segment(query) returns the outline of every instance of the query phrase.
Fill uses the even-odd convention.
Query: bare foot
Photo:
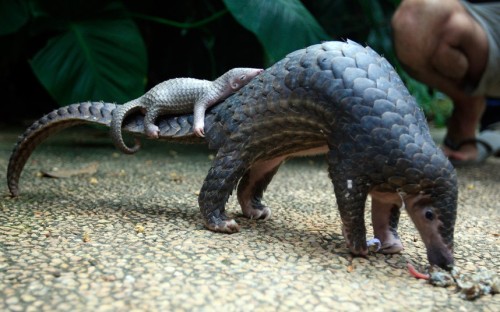
[[[452,160],[461,161],[465,161],[474,160],[477,158],[478,154],[476,144],[471,141],[470,143],[462,144],[464,145],[460,146],[458,150],[454,150],[444,145],[442,147],[443,152],[446,156]]]
[[[453,97],[454,106],[454,110],[452,115],[448,122],[447,143],[442,148],[445,155],[452,160],[459,162],[476,160],[478,156],[478,152],[476,144],[474,140],[479,123],[485,107],[485,101],[484,97],[473,97],[465,95]]]

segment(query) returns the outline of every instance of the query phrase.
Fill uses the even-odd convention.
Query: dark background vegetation
[[[24,125],[59,106],[89,100],[99,100],[121,103],[139,96],[159,82],[176,77],[190,77],[213,79],[232,67],[268,67],[291,51],[322,41],[350,39],[367,44],[386,57],[396,68],[431,120],[442,125],[450,109],[449,103],[442,95],[409,78],[397,63],[392,46],[390,24],[390,17],[401,0],[224,0],[144,1],[124,0],[0,0],[0,87],[2,98],[0,109],[0,122]]]

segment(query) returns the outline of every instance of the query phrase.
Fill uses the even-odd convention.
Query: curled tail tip
[[[129,147],[124,144],[120,148],[124,153],[129,154],[133,154],[137,152],[141,147],[142,145],[140,140],[136,138],[134,141],[134,146],[130,147]]]

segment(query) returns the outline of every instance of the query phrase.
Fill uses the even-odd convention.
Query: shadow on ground
[[[403,213],[399,231],[405,248],[403,254],[388,256],[371,253],[368,258],[351,258],[343,240],[332,187],[322,157],[293,160],[282,167],[266,193],[265,201],[273,210],[273,218],[265,223],[244,219],[234,198],[227,205],[229,213],[241,224],[241,233],[227,235],[209,232],[203,226],[197,206],[197,195],[211,162],[211,152],[202,146],[186,146],[146,141],[143,150],[133,156],[120,155],[111,145],[106,132],[88,127],[65,131],[37,149],[29,161],[21,178],[21,196],[13,199],[8,196],[6,184],[1,188],[0,222],[0,310],[101,310],[221,310],[231,311],[286,310],[385,311],[389,310],[494,311],[500,306],[500,296],[486,296],[472,302],[461,300],[453,288],[437,288],[410,276],[405,267],[409,260],[422,270],[427,264],[424,246],[407,216]],[[480,167],[459,169],[460,205],[455,238],[457,266],[465,273],[487,268],[498,274],[500,205],[498,200],[500,159],[491,159]],[[80,168],[94,162],[98,163],[98,171],[91,175],[80,175],[65,179],[41,178],[40,170]],[[5,173],[11,149],[22,129],[4,129],[0,133],[0,171]],[[370,224],[369,211],[365,221]]]

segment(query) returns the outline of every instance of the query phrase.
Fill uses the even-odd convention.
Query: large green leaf
[[[255,34],[263,46],[271,63],[278,60],[291,51],[328,39],[328,35],[299,0],[223,0],[226,6],[237,21],[243,26]]]
[[[70,22],[67,27],[67,31],[51,39],[43,49],[37,53],[31,62],[32,69],[40,81],[56,101],[61,105],[87,100],[97,100],[112,101],[122,103],[140,95],[144,92],[146,79],[147,61],[146,50],[141,36],[136,25],[130,18],[113,18],[73,22]]]
[[[12,33],[16,31],[21,27],[28,21],[29,15],[28,7],[26,2],[21,0],[0,0],[0,35],[4,35]]]

